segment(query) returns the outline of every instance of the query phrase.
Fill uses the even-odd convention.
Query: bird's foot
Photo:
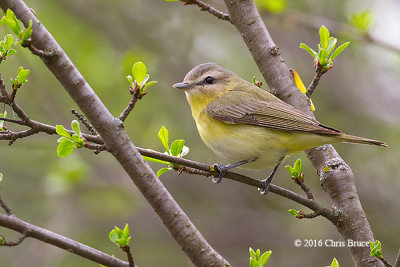
[[[214,164],[213,167],[215,172],[216,170],[219,174],[217,178],[214,178],[212,179],[213,183],[217,184],[221,182],[223,177],[225,174],[230,168],[230,166],[228,165]]]
[[[265,185],[264,189],[258,188],[258,189],[260,193],[260,194],[265,195],[269,194],[268,193],[272,178],[271,180],[270,178],[272,177],[268,177],[267,179],[262,180],[262,181]]]

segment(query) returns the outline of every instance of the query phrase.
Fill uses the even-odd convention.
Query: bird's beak
[[[172,85],[173,88],[184,89],[188,89],[194,86],[192,85],[194,84],[192,84],[185,82],[179,82],[181,83],[176,83]]]

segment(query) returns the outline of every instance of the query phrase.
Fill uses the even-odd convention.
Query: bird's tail
[[[384,142],[366,138],[355,136],[350,135],[346,134],[340,134],[342,135],[338,136],[339,139],[344,142],[354,143],[367,144],[377,145],[378,146],[387,147],[387,144]]]

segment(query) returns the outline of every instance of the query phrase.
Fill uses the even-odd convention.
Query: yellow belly
[[[257,157],[258,159],[254,162],[243,165],[242,168],[247,169],[268,169],[272,168],[286,155],[335,141],[333,138],[316,134],[308,133],[287,132],[270,129],[263,127],[234,124],[227,124],[213,119],[203,111],[195,120],[200,135],[205,144],[227,163],[230,164],[244,160],[248,160]]]

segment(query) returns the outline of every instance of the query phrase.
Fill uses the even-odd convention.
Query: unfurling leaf
[[[137,82],[139,85],[145,79],[147,70],[145,65],[143,62],[139,61],[134,64],[132,68],[132,73],[133,77]]]

